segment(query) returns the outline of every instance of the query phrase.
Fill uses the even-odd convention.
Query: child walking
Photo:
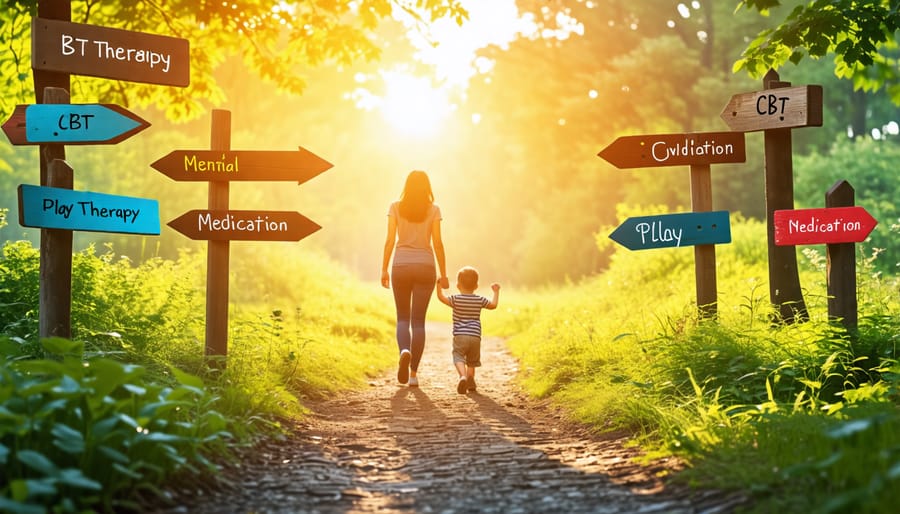
[[[474,267],[466,266],[458,271],[457,286],[460,293],[447,297],[438,281],[437,296],[440,301],[453,309],[452,317],[453,321],[453,348],[452,355],[454,364],[459,374],[459,380],[457,390],[458,394],[464,394],[469,391],[476,391],[475,374],[475,368],[481,366],[480,358],[481,342],[481,327],[480,312],[482,308],[493,310],[498,306],[500,285],[496,283],[492,283],[493,296],[491,300],[474,293],[478,286],[478,272]]]

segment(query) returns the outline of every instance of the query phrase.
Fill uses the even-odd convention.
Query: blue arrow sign
[[[628,218],[608,236],[612,239],[631,250],[731,243],[729,211],[712,211],[710,212],[697,212],[636,217]]]
[[[19,224],[26,227],[153,235],[160,235],[160,227],[158,202],[154,200],[71,190],[67,189],[28,185],[19,185]]]
[[[47,143],[70,144],[112,144],[117,143],[147,128],[150,124],[138,116],[119,106],[111,104],[36,104],[25,106],[24,127],[24,141],[13,144],[34,144]]]

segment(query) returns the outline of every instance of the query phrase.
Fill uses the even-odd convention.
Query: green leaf
[[[85,442],[82,433],[62,423],[56,423],[51,430],[51,434],[55,437],[53,444],[64,452],[72,454],[79,454],[84,452],[85,446]]]
[[[43,506],[23,503],[11,500],[0,496],[0,512],[12,514],[45,514],[46,510]]]
[[[52,476],[56,474],[58,470],[55,464],[45,456],[43,454],[33,450],[23,450],[18,452],[16,456],[18,460],[33,470],[40,472],[47,476]]]
[[[98,482],[85,476],[80,469],[68,468],[63,470],[62,470],[58,476],[59,483],[73,487],[87,490],[98,491],[102,490],[102,485]]]
[[[45,351],[54,354],[63,356],[66,355],[82,356],[84,352],[84,343],[79,341],[74,341],[66,339],[54,337],[41,339],[41,344]]]
[[[203,390],[205,386],[202,380],[196,376],[183,371],[172,365],[170,369],[177,380],[182,384],[196,388],[200,390]]]

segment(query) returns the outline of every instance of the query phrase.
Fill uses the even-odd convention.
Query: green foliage
[[[797,6],[786,15],[777,27],[762,31],[744,50],[743,57],[734,64],[734,71],[747,70],[753,77],[760,77],[771,68],[778,68],[788,61],[798,64],[806,54],[816,59],[834,53],[834,75],[852,81],[856,89],[874,91],[886,86],[895,103],[900,103],[900,92],[898,88],[896,31],[900,28],[900,13],[895,2],[884,0],[815,0]],[[769,10],[780,6],[782,2],[775,0],[744,0],[739,4],[767,14]]]
[[[627,429],[643,434],[642,443],[649,449],[675,454],[690,465],[674,478],[701,486],[750,491],[756,502],[753,512],[892,512],[896,505],[900,463],[900,427],[897,348],[900,312],[895,275],[859,273],[859,329],[851,332],[827,319],[824,271],[815,260],[800,260],[801,281],[811,316],[810,322],[773,326],[768,298],[765,227],[762,222],[737,218],[732,220],[733,244],[717,246],[718,278],[718,320],[701,320],[691,299],[695,293],[690,254],[678,257],[679,249],[632,252],[616,247],[608,272],[574,286],[507,301],[500,330],[511,335],[510,346],[522,362],[524,385],[533,393],[564,405],[574,417],[604,431]],[[624,209],[619,216],[636,214]]]
[[[192,120],[225,100],[225,93],[215,75],[216,69],[231,56],[240,56],[249,70],[284,91],[301,94],[307,83],[300,71],[327,63],[345,65],[354,61],[378,58],[380,51],[373,30],[396,11],[408,12],[423,23],[448,17],[460,25],[467,17],[457,0],[368,0],[361,2],[336,2],[332,0],[292,3],[257,0],[236,4],[224,2],[198,3],[192,0],[175,0],[164,3],[123,1],[102,3],[83,0],[71,2],[72,22],[185,38],[191,42],[191,84],[186,88],[166,87],[144,84],[130,84],[126,88],[118,81],[73,76],[73,104],[94,101],[159,108],[172,120]],[[34,99],[34,87],[30,71],[31,44],[30,19],[37,14],[37,1],[0,1],[0,75],[5,93],[0,102],[0,118],[5,119],[16,103],[25,103]]]
[[[108,248],[99,256],[92,247],[73,255],[72,321],[73,341],[37,338],[38,251],[26,242],[7,242],[0,265],[0,354],[6,359],[0,369],[0,462],[6,469],[1,472],[0,511],[25,512],[45,506],[60,512],[77,512],[90,507],[111,510],[136,507],[141,500],[158,493],[164,481],[191,479],[198,472],[214,473],[215,465],[232,454],[223,444],[248,444],[261,435],[280,429],[279,419],[303,416],[302,400],[360,384],[394,362],[391,295],[360,283],[324,255],[251,248],[235,249],[231,262],[234,277],[227,363],[224,367],[204,357],[204,254],[185,252],[175,262],[154,258],[137,265]]]
[[[896,173],[893,164],[900,156],[900,144],[892,139],[880,140],[862,137],[853,140],[842,138],[836,141],[826,153],[798,157],[795,164],[795,196],[798,207],[811,208],[825,207],[825,193],[840,180],[845,180],[855,189],[855,204],[865,208],[879,223],[865,243],[860,245],[859,260],[872,263],[872,271],[894,274],[900,261],[900,241],[897,236],[900,213],[895,201],[900,195],[900,186],[895,177]]]
[[[47,359],[22,359],[13,340],[3,338],[0,342],[7,358],[0,364],[0,481],[0,508],[6,512],[44,512],[43,507],[51,508],[53,512],[79,512],[86,508],[101,506],[105,510],[136,508],[136,499],[130,492],[153,493],[163,480],[175,473],[198,477],[205,472],[214,472],[217,468],[204,456],[214,449],[221,450],[232,437],[225,430],[230,421],[215,409],[216,398],[203,390],[200,380],[178,372],[164,384],[147,377],[145,368],[105,358],[90,358],[84,354],[84,343],[48,338],[41,342]]]

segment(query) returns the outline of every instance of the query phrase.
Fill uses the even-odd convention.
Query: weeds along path
[[[499,338],[484,339],[477,393],[457,394],[456,375],[451,363],[449,325],[429,323],[425,356],[419,369],[420,388],[398,385],[393,371],[371,382],[369,388],[312,404],[313,414],[302,422],[286,441],[267,441],[244,455],[241,463],[225,472],[231,486],[202,491],[182,491],[177,495],[179,506],[166,512],[213,513],[363,513],[386,512],[409,513],[710,513],[729,512],[744,499],[713,492],[703,493],[668,489],[657,475],[673,466],[667,461],[640,467],[631,461],[637,451],[624,448],[625,437],[599,437],[567,421],[548,404],[527,399],[513,383],[518,366]]]

